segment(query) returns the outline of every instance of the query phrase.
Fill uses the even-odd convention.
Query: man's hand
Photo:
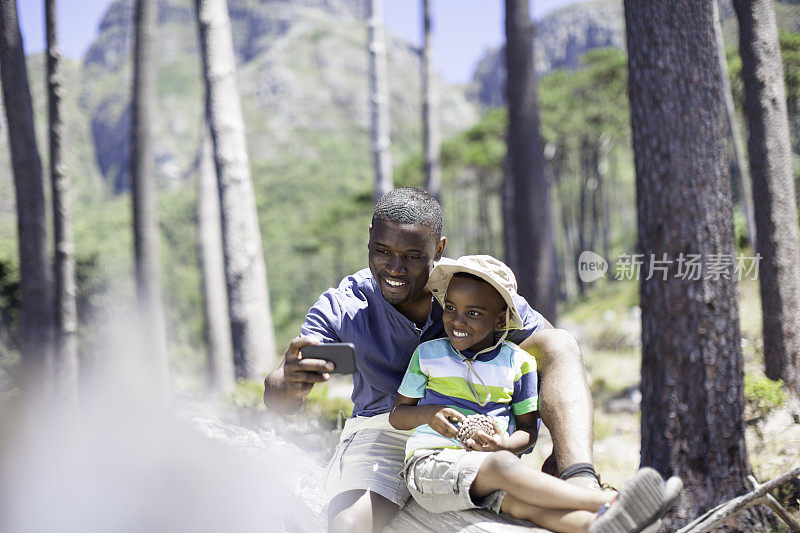
[[[466,417],[457,410],[447,407],[434,405],[428,406],[430,410],[426,417],[426,421],[430,427],[442,435],[449,438],[457,438],[458,430],[453,423],[465,421]]]
[[[283,371],[286,390],[291,397],[301,400],[308,394],[316,383],[330,380],[330,374],[334,369],[334,363],[321,359],[307,359],[302,357],[302,347],[320,344],[317,338],[306,336],[300,336],[293,340],[285,354],[283,366]]]
[[[285,354],[282,364],[265,378],[265,389],[263,399],[266,406],[271,409],[287,414],[298,411],[302,406],[303,399],[311,390],[315,383],[327,381],[330,377],[329,373],[335,368],[333,363],[320,359],[306,359],[302,357],[302,347],[319,344],[318,338],[306,336],[294,338]]]

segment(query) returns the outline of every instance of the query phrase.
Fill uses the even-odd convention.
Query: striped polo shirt
[[[517,345],[506,341],[490,352],[477,356],[472,364],[474,370],[485,384],[486,389],[469,370],[461,355],[453,348],[448,339],[437,339],[422,344],[416,349],[397,393],[410,398],[420,398],[418,405],[447,405],[466,415],[478,413],[494,417],[505,434],[513,429],[513,416],[538,411],[538,389],[535,359]],[[462,448],[458,440],[444,437],[426,424],[416,428],[407,442],[406,459],[419,449],[442,448]],[[485,406],[480,405],[468,384],[467,379],[473,384],[481,402],[487,399],[487,389],[491,396]],[[466,350],[463,354],[471,359],[475,354]]]

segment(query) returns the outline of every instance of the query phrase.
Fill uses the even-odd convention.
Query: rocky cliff
[[[579,57],[590,49],[612,46],[624,49],[625,43],[624,13],[621,0],[593,0],[588,2],[577,3],[554,11],[536,23],[534,29],[534,64],[537,75],[542,76],[553,69],[562,68],[572,69],[579,66]],[[489,49],[477,66],[470,91],[471,97],[483,107],[495,107],[505,105],[505,47]]]
[[[574,69],[580,66],[579,57],[592,49],[606,47],[625,48],[625,24],[622,0],[590,0],[561,8],[550,13],[534,25],[534,58],[536,74],[540,77],[555,69]],[[485,108],[505,105],[505,47],[489,49],[477,66],[469,92],[471,99]],[[777,0],[775,6],[779,27],[789,31],[800,31],[800,15],[796,0]],[[720,13],[726,47],[736,47],[738,40],[735,13],[730,0],[720,0]]]
[[[291,153],[309,160],[320,156],[321,145],[333,138],[364,154],[363,186],[369,186],[369,116],[367,74],[366,32],[363,0],[228,0],[238,65],[239,87],[245,117],[252,167],[256,169],[275,164]],[[97,189],[97,179],[87,180],[86,174],[100,175],[115,193],[127,189],[133,33],[133,0],[118,0],[112,3],[99,24],[98,34],[79,65],[71,65],[66,97],[68,103],[67,124],[83,133],[72,138],[72,147],[82,146],[67,155],[69,168],[81,170],[75,180],[80,190]],[[163,189],[172,187],[194,171],[202,123],[204,91],[193,2],[189,0],[159,0],[158,33],[158,119],[155,125],[157,140],[157,175]],[[390,35],[387,42],[391,93],[392,139],[397,163],[420,148],[420,59],[417,49]],[[475,106],[467,101],[462,89],[443,90],[442,117],[445,136],[471,125],[477,117]],[[42,153],[46,147],[45,96],[36,80],[43,76],[40,55],[28,60]],[[0,166],[0,187],[11,183],[8,165]],[[7,147],[5,123],[0,120],[0,143]],[[264,178],[256,171],[254,180]]]

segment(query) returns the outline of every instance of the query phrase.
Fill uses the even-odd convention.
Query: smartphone
[[[322,343],[317,345],[309,345],[300,349],[303,358],[307,358],[322,359],[333,362],[335,366],[333,373],[351,374],[355,372],[354,347],[353,343]]]

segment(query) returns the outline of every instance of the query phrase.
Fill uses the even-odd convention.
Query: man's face
[[[401,305],[420,295],[424,289],[434,262],[440,260],[445,244],[445,238],[438,239],[430,234],[430,229],[422,225],[400,224],[377,219],[370,229],[370,236],[368,248],[369,266],[384,298],[392,305]]]

